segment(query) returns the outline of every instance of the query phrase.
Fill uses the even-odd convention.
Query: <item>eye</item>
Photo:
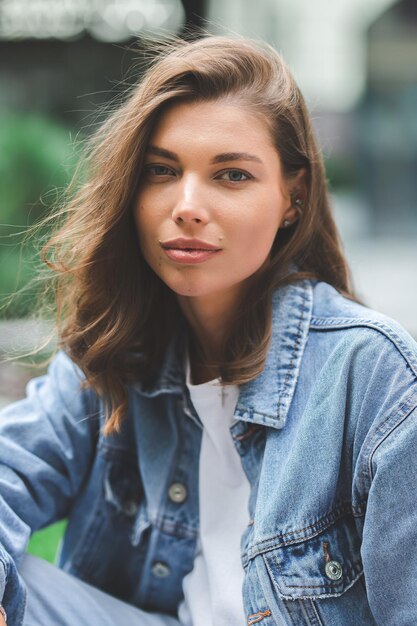
[[[152,165],[147,165],[144,169],[144,173],[149,176],[153,176],[158,177],[175,175],[175,171],[167,166],[163,165],[154,164]]]
[[[219,174],[216,178],[230,182],[235,183],[244,182],[254,177],[249,174],[240,170],[234,169],[230,169],[232,170],[227,170]]]

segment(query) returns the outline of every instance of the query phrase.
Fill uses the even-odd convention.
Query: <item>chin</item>
[[[179,285],[174,286],[167,284],[168,288],[174,293],[179,296],[196,297],[200,297],[209,295],[213,290],[206,290],[199,285],[183,285],[179,286]]]
[[[203,277],[188,271],[186,276],[184,272],[168,272],[160,271],[157,275],[174,294],[181,296],[197,296],[205,294],[207,291],[207,285],[204,285]]]
[[[201,277],[194,276],[196,277],[183,277],[166,280],[163,279],[166,285],[172,292],[178,296],[197,297],[204,297],[217,292],[222,289],[223,285],[212,286],[214,285],[205,284]]]

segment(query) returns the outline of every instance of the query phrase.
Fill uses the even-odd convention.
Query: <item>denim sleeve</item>
[[[377,624],[382,626],[411,626],[417,624],[417,427],[417,407],[405,415],[388,433],[381,430],[379,440],[375,445],[369,460],[372,477],[365,518],[362,551],[366,587],[370,606]]]
[[[23,620],[25,601],[25,589],[16,569],[25,551],[31,533],[67,516],[72,503],[88,473],[94,454],[98,431],[97,403],[93,392],[82,387],[83,375],[65,353],[60,352],[53,360],[46,375],[32,380],[28,385],[26,398],[9,406],[0,413],[0,598],[7,612],[9,626],[20,626]]]

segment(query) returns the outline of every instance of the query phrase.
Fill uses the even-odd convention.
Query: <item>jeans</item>
[[[19,570],[26,584],[28,591],[26,614],[23,626],[180,626],[179,622],[173,618],[165,615],[145,612],[95,588],[74,577],[45,561],[30,555],[25,555]]]

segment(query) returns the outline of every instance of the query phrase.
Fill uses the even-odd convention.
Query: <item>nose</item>
[[[207,224],[209,220],[209,214],[201,183],[194,178],[184,178],[178,189],[178,195],[172,213],[172,219],[178,224]]]

